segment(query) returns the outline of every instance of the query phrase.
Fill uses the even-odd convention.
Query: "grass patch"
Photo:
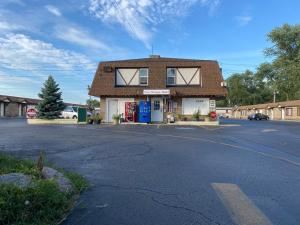
[[[14,173],[24,173],[24,174],[32,176],[32,178],[37,178],[39,175],[39,173],[33,161],[29,160],[22,160],[14,158],[13,157],[0,154],[0,176],[1,174]]]
[[[29,160],[21,160],[10,157],[11,156],[0,155],[0,174],[12,173],[14,172],[23,173],[32,177],[34,184],[27,188],[21,188],[12,184],[0,184],[0,224],[7,225],[51,225],[58,224],[70,211],[73,207],[80,193],[88,187],[88,184],[83,177],[75,173],[59,170],[73,183],[74,191],[67,193],[61,192],[56,182],[51,180],[44,180],[40,178],[38,170],[34,162]]]

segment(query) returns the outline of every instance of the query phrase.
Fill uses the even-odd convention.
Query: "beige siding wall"
[[[100,104],[100,116],[101,116],[103,121],[106,122],[105,120],[106,118],[106,99],[105,97],[101,97]]]
[[[235,118],[246,119],[248,116],[257,112],[260,112],[269,116],[271,118],[269,119],[278,120],[300,120],[300,106],[294,106],[290,107],[286,107],[278,108],[280,107],[273,108],[250,110],[235,110],[233,113],[233,117]],[[288,111],[291,111],[291,115],[290,116],[287,112],[289,108],[290,110]]]
[[[19,115],[19,104],[17,103],[9,102],[11,103],[6,103],[5,106],[5,111],[4,115],[7,117],[18,117]]]
[[[284,110],[287,110],[287,108],[290,108],[292,113],[292,115],[287,115],[286,111],[285,111],[286,115],[285,113],[285,119],[288,120],[293,120],[300,119],[299,112],[300,114],[300,107],[286,107],[286,109]]]

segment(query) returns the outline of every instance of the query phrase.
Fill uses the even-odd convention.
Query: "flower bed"
[[[48,167],[44,167],[54,171],[57,176],[54,176],[45,178],[41,173],[41,164],[34,165],[36,164],[32,161],[15,159],[11,157],[3,155],[0,155],[0,210],[1,214],[0,219],[0,224],[6,225],[11,224],[20,224],[24,225],[35,224],[59,224],[68,214],[73,207],[80,194],[87,186],[87,184],[84,178],[74,173],[69,173],[62,171],[58,171]],[[72,188],[68,189],[63,189],[61,185],[58,181],[59,178],[64,178]]]

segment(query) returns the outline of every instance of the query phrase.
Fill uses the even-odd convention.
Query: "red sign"
[[[27,118],[35,118],[37,115],[37,110],[33,108],[29,108],[28,110],[27,108]]]
[[[210,115],[211,118],[215,120],[217,117],[217,113],[215,112],[211,112]]]

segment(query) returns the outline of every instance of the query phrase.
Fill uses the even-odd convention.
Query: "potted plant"
[[[181,114],[177,114],[176,119],[179,119],[177,120],[182,121],[183,119],[183,115]]]
[[[98,114],[96,115],[94,115],[93,118],[93,123],[96,124],[100,124],[102,120],[101,116]]]
[[[88,125],[89,124],[93,124],[93,118],[92,117],[88,117],[87,120]]]
[[[118,115],[114,114],[112,118],[114,122],[114,125],[118,125],[120,123],[121,115]]]
[[[200,112],[198,109],[192,116],[193,120],[198,121],[200,120]]]

